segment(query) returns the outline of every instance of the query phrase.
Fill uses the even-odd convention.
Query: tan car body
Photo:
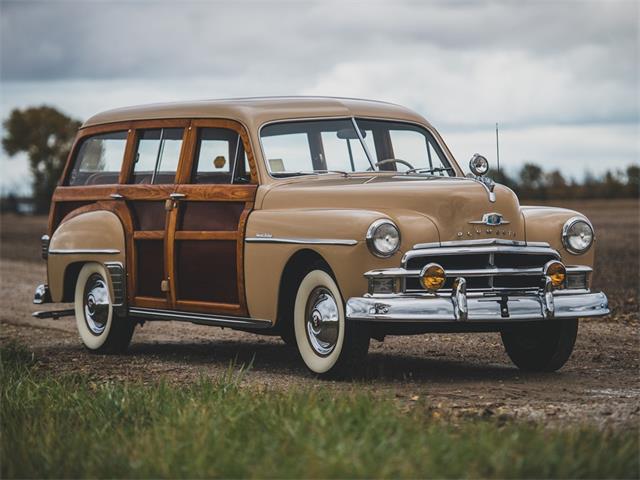
[[[241,273],[238,277],[246,300],[246,317],[277,323],[281,280],[289,262],[299,253],[310,251],[322,258],[331,268],[344,299],[361,296],[367,292],[367,279],[362,275],[369,270],[398,267],[404,254],[418,244],[487,239],[499,239],[520,242],[545,242],[560,253],[562,261],[567,265],[593,266],[594,247],[583,255],[574,255],[566,250],[561,239],[563,226],[569,218],[582,215],[574,211],[545,207],[523,207],[510,189],[500,185],[495,186],[495,201],[490,201],[488,190],[480,181],[463,177],[463,173],[438,133],[423,117],[405,108],[386,103],[347,99],[315,98],[279,98],[192,102],[127,108],[106,112],[90,118],[79,131],[79,139],[90,132],[115,126],[127,128],[136,122],[175,119],[222,119],[235,121],[246,130],[245,148],[250,149],[251,169],[258,188],[244,227],[244,253]],[[264,124],[284,120],[347,117],[396,120],[418,124],[431,131],[458,175],[450,178],[408,178],[388,172],[352,174],[347,179],[337,174],[281,179],[271,177],[265,166],[259,133]],[[110,195],[119,191],[117,185],[86,188],[96,192],[94,202],[85,201],[61,215],[54,205],[64,192],[78,187],[59,187],[51,213],[48,264],[48,282],[53,302],[69,301],[72,295],[74,267],[86,262],[120,262],[126,266],[132,240],[127,221],[114,206]],[[402,236],[400,250],[389,258],[379,258],[371,254],[364,238],[368,228],[375,219],[390,218],[399,228]],[[497,227],[477,226],[468,222],[480,220],[488,212],[500,213],[510,223]],[[249,241],[249,239],[287,239],[281,243]],[[108,254],[82,253],[95,250],[109,250]]]

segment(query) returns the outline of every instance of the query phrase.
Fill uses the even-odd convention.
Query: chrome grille
[[[479,291],[527,290],[540,288],[543,277],[543,267],[548,261],[561,259],[559,253],[547,244],[537,243],[529,246],[523,242],[515,242],[504,240],[490,240],[492,241],[448,243],[445,247],[429,244],[417,245],[403,257],[402,265],[406,272],[404,279],[404,292],[423,292],[418,277],[423,267],[429,263],[438,263],[445,269],[447,280],[443,290],[450,290],[456,277],[464,277],[467,282],[467,289]]]

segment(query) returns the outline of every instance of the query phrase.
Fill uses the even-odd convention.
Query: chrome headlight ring
[[[366,242],[369,249],[373,255],[382,258],[387,258],[392,256],[400,249],[401,237],[400,231],[393,221],[386,219],[380,219],[373,222],[369,227],[366,234]]]
[[[562,231],[562,242],[566,250],[573,254],[578,255],[586,253],[591,247],[595,239],[595,233],[592,225],[586,218],[576,216],[567,220],[563,226]],[[585,246],[581,247],[571,238],[579,235],[582,242],[588,242]],[[578,227],[584,230],[581,233],[577,233]],[[589,231],[584,231],[585,226]]]

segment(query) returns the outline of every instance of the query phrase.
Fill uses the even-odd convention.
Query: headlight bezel
[[[578,216],[574,216],[567,220],[564,224],[562,230],[562,243],[565,249],[569,252],[575,255],[580,255],[584,254],[590,250],[593,245],[595,241],[595,231],[590,221],[584,217]],[[591,231],[591,240],[588,246],[581,250],[574,248],[571,244],[569,240],[569,233],[572,227],[579,223],[583,223],[588,226]]]
[[[383,218],[375,221],[368,228],[366,235],[366,242],[370,252],[374,255],[380,258],[388,258],[394,255],[399,251],[402,240],[401,232],[397,225],[389,219]],[[383,252],[377,249],[375,245],[375,235],[379,228],[384,225],[389,225],[396,230],[398,239],[397,244],[393,250],[389,252]]]

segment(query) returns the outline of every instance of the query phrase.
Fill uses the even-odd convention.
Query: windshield
[[[454,176],[455,172],[429,132],[421,126],[400,122],[378,120],[356,119],[360,134],[356,130],[352,119],[299,121],[278,123],[265,126],[261,131],[261,139],[266,161],[270,172],[273,176],[286,176],[330,172],[339,172],[394,171],[408,173]]]

